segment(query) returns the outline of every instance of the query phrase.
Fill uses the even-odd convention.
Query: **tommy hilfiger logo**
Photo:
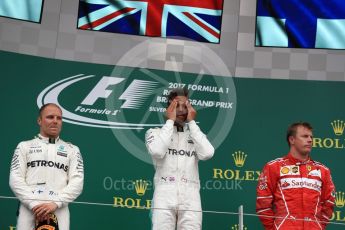
[[[344,121],[340,120],[333,120],[335,121],[331,122],[332,127],[335,134],[335,135],[340,136],[342,135],[344,131],[345,125]]]
[[[235,164],[238,167],[243,167],[247,156],[248,155],[241,151],[235,151],[234,154],[232,154]]]

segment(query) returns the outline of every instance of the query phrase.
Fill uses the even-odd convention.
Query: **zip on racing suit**
[[[58,207],[54,213],[57,217],[60,230],[69,230],[69,213],[68,204],[78,197],[82,191],[83,185],[84,173],[83,160],[78,147],[64,141],[58,138],[51,139],[38,135],[38,137],[28,141],[24,141],[19,143],[14,153],[11,164],[9,184],[12,190],[21,203],[19,210],[19,214],[17,224],[17,230],[30,230],[34,229],[35,223],[35,218],[33,214],[32,208],[39,204],[50,202],[55,202]]]
[[[279,158],[266,164],[260,176],[257,188],[257,192],[256,211],[265,229],[294,230],[305,230],[324,229],[331,218],[335,202],[335,188],[331,176],[330,170],[322,164],[310,159],[304,162],[297,160],[290,153],[283,158]]]
[[[161,229],[168,230],[174,230],[177,222],[177,229],[183,230],[186,229],[201,229],[202,225],[202,211],[199,191],[200,187],[198,167],[198,161],[210,159],[214,153],[214,148],[195,122],[191,121],[184,126],[183,131],[177,130],[173,120],[167,120],[165,125],[161,128],[149,129],[146,134],[146,145],[148,150],[152,157],[154,166],[156,170],[154,178],[155,191],[153,196],[152,225],[153,230]]]

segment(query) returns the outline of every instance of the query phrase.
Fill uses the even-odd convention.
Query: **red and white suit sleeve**
[[[270,167],[270,165],[266,164],[259,178],[259,181],[257,187],[256,213],[259,215],[259,218],[266,230],[269,230],[274,229],[274,217],[275,215],[273,209],[273,197],[277,181],[276,177],[272,171]]]
[[[329,221],[332,216],[333,211],[335,203],[335,187],[333,182],[332,179],[330,170],[327,167],[325,171],[324,169],[324,175],[322,175],[322,183],[321,198],[320,202],[321,210],[320,214],[318,217],[318,219],[323,222],[321,223],[323,226],[325,228]]]

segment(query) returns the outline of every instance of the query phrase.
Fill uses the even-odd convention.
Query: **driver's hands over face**
[[[167,119],[170,119],[174,121],[176,120],[176,113],[177,101],[174,99],[169,106],[166,111],[166,115]]]
[[[190,103],[190,102],[188,99],[186,102],[187,110],[188,108],[187,122],[189,122],[195,119],[197,113],[195,109],[194,109]]]

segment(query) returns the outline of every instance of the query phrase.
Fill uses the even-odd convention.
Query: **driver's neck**
[[[176,126],[177,133],[178,132],[183,132],[184,130],[184,122],[183,124],[177,123],[175,122],[174,126]]]

